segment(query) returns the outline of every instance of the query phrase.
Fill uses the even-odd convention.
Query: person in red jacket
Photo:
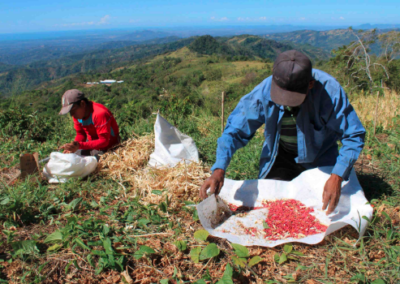
[[[106,107],[101,104],[89,101],[82,92],[76,89],[72,89],[67,91],[66,91],[62,97],[62,108],[59,114],[64,115],[68,113],[73,117],[74,125],[76,132],[76,136],[73,142],[64,145],[59,149],[64,149],[64,153],[74,153],[79,149],[87,153],[93,150],[104,152],[116,145],[119,144],[119,129],[116,121],[111,112]]]

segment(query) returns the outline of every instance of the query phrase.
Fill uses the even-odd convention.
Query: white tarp
[[[362,217],[372,218],[373,208],[368,202],[360,185],[354,170],[352,171],[349,181],[343,184],[340,200],[334,212],[327,216],[322,209],[322,195],[324,186],[330,175],[332,167],[323,167],[323,168],[307,170],[291,182],[271,180],[259,180],[237,181],[226,179],[219,195],[224,202],[218,201],[213,194],[197,206],[199,218],[203,226],[211,235],[226,239],[232,242],[246,246],[258,245],[267,247],[271,247],[290,242],[299,242],[309,244],[316,244],[322,241],[325,236],[349,224],[359,232],[360,237],[364,234],[368,224]],[[227,209],[226,204],[233,204],[238,206],[261,207],[262,200],[277,200],[280,199],[294,199],[300,201],[315,210],[314,216],[319,219],[321,223],[329,227],[326,232],[297,239],[290,238],[274,241],[269,241],[260,236],[245,235],[242,227],[255,227],[260,230],[264,229],[262,221],[267,218],[268,210],[264,209],[250,211],[248,215],[241,217],[233,215],[218,225],[221,213]],[[222,205],[226,209],[220,208]]]
[[[65,154],[58,152],[52,152],[50,156],[49,162],[44,166],[43,172],[45,176],[49,181],[49,183],[64,183],[70,178],[82,178],[87,176],[95,170],[97,166],[97,161],[96,157],[90,156],[81,156],[77,154]]]
[[[175,167],[179,162],[183,161],[187,163],[194,162],[199,162],[199,157],[197,148],[192,138],[182,133],[161,116],[162,115],[157,114],[157,118],[154,126],[155,136],[155,151],[150,156],[149,166],[160,167],[164,166],[169,167]]]

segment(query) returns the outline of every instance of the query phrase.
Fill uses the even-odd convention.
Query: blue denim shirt
[[[332,173],[336,174],[347,180],[351,170],[364,145],[365,130],[350,103],[343,89],[335,78],[320,70],[313,69],[315,84],[300,107],[297,119],[298,156],[295,161],[308,169],[323,166],[334,166]],[[265,139],[262,150],[259,167],[259,179],[265,178],[274,163],[278,150],[282,117],[284,113],[284,107],[276,104],[270,99],[270,92],[272,75],[257,86],[248,94],[243,97],[229,117],[222,136],[218,140],[217,159],[211,170],[220,169],[226,170],[234,153],[240,148],[245,146],[255,134],[256,130],[265,124],[264,135]],[[339,152],[337,143],[338,139],[343,144]]]

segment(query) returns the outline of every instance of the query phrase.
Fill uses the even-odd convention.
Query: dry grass
[[[250,68],[255,69],[266,69],[268,64],[266,63],[261,62],[257,61],[237,61],[231,63],[237,68],[241,70],[242,69]]]
[[[392,128],[394,123],[393,118],[400,114],[400,95],[393,91],[386,90],[384,94],[379,96],[378,104],[377,119],[377,125],[381,125],[384,129],[388,129]],[[350,96],[350,100],[358,115],[361,120],[365,126],[370,125],[374,123],[377,98],[376,94],[372,96],[363,93],[357,96]]]
[[[121,182],[130,181],[137,172],[140,169],[144,167],[149,159],[150,155],[154,149],[154,135],[147,135],[137,138],[139,139],[130,139],[125,142],[118,148],[114,151],[106,153],[102,158],[100,162],[101,172],[105,173],[114,180]]]
[[[131,191],[124,193],[128,196],[134,197],[139,196],[144,203],[157,203],[166,198],[158,194],[153,193],[154,190],[163,191],[172,201],[172,206],[177,205],[178,199],[185,200],[198,201],[198,192],[199,188],[204,181],[210,174],[209,168],[204,166],[200,163],[192,163],[188,165],[181,163],[173,168],[153,168],[147,165],[150,155],[154,150],[154,135],[147,135],[134,140],[128,140],[124,145],[113,152],[105,154],[102,158],[100,164],[100,172],[110,177],[121,185],[125,190],[125,185],[131,188]]]

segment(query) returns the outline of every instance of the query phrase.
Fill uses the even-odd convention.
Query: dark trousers
[[[290,181],[299,176],[302,172],[306,170],[306,169],[295,161],[296,155],[287,152],[281,147],[278,148],[278,154],[272,167],[270,171],[264,179],[272,179],[277,180]]]
[[[84,156],[91,156],[91,150],[81,150],[81,155]],[[98,162],[100,157],[100,156],[104,154],[104,151],[98,151],[100,152],[94,155],[94,156],[97,160]]]

